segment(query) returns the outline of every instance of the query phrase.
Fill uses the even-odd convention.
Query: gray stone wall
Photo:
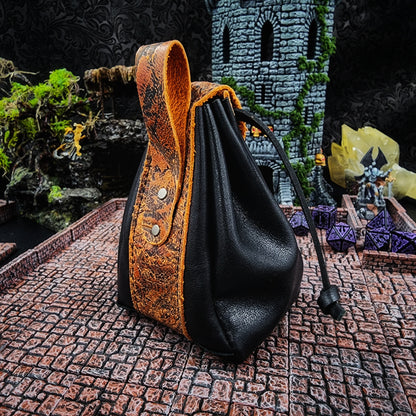
[[[298,60],[300,56],[307,56],[311,24],[316,18],[314,0],[274,0],[262,1],[218,0],[212,10],[212,75],[214,81],[220,82],[222,77],[233,77],[239,86],[245,86],[255,92],[256,102],[268,110],[289,112],[293,111],[298,96],[305,83],[307,72],[298,70]],[[258,163],[267,166],[280,164],[274,162],[277,156],[273,147],[261,140],[248,137],[247,142]],[[314,113],[323,112],[325,108],[326,85],[315,85],[305,100],[306,120],[311,120]],[[265,119],[266,124],[273,125],[276,136],[282,138],[291,131],[291,123],[286,115],[277,120]],[[266,24],[273,29],[272,59],[262,60],[262,50],[265,44],[264,40],[268,36],[261,36]],[[308,156],[313,157],[320,149],[322,145],[323,122],[308,145]],[[290,158],[292,162],[305,159],[301,154],[299,141],[293,140],[290,149]],[[226,26],[229,32],[229,62],[224,61],[224,48],[227,49],[227,40],[223,40]],[[328,28],[332,29],[334,5],[331,1],[327,19]],[[316,37],[315,57],[319,56],[320,52],[318,24]],[[274,172],[273,176],[275,181],[286,176]],[[284,198],[287,203],[291,197],[288,193]],[[275,182],[275,188],[282,188],[281,184]],[[277,199],[282,202],[281,194]]]

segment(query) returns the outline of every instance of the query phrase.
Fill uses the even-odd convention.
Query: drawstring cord
[[[290,162],[288,157],[276,137],[266,125],[260,120],[245,110],[234,108],[237,119],[256,127],[264,133],[276,149],[289,177],[291,180],[299,200],[309,227],[317,255],[319,265],[321,272],[321,276],[323,288],[318,299],[318,304],[323,312],[330,315],[336,320],[341,320],[345,313],[344,309],[339,303],[340,297],[338,287],[330,284],[326,264],[315,226],[308,205],[298,178]]]

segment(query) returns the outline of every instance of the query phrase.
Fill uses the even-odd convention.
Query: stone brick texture
[[[306,76],[298,68],[298,57],[307,55],[310,24],[316,17],[314,0],[300,0],[296,2],[255,0],[247,2],[235,0],[218,0],[212,12],[212,77],[218,83],[223,76],[233,76],[239,85],[243,85],[255,92],[257,102],[267,109],[272,111],[279,110],[289,112],[293,110],[299,93],[304,85]],[[312,114],[325,111],[326,84],[317,84],[310,92],[304,104]],[[273,29],[273,53],[271,59],[261,60],[262,40],[262,30],[267,21]],[[314,156],[320,149],[322,141],[322,124],[308,146],[308,155]],[[278,137],[282,137],[290,132],[290,124],[280,122],[273,125]],[[258,157],[257,150],[262,155],[275,155],[275,148],[260,145],[261,149],[256,149],[255,143],[250,150]],[[294,140],[290,147],[290,155],[292,159],[302,158],[300,154],[300,141]],[[326,17],[328,28],[331,32],[333,25],[334,2],[330,0]],[[229,31],[229,60],[224,62],[224,32],[226,26]],[[317,42],[315,60],[320,54],[319,36]]]
[[[0,224],[2,224],[8,221],[15,216],[17,212],[16,203],[13,201],[7,201],[0,199]]]
[[[297,237],[304,261],[305,273],[299,297],[288,313],[271,334],[243,364],[227,364],[169,329],[139,314],[117,306],[117,250],[124,200],[113,200],[42,246],[31,250],[26,256],[12,262],[17,271],[9,284],[3,285],[0,295],[0,415],[175,415],[251,415],[411,415],[416,413],[416,282],[414,274],[363,270],[360,257],[352,246],[347,253],[336,253],[326,244],[324,232],[318,231],[325,250],[331,281],[339,286],[346,315],[342,321],[336,322],[319,312],[316,301],[321,287],[316,256],[309,236]],[[0,269],[0,277],[10,276],[10,268],[6,266]],[[50,241],[51,253],[46,253]]]
[[[16,244],[14,243],[4,243],[0,242],[0,264],[10,256],[16,249]]]
[[[233,77],[239,86],[245,86],[254,92],[256,103],[270,111],[281,111],[288,113],[294,110],[299,96],[305,85],[307,72],[300,70],[298,66],[299,58],[308,56],[309,39],[316,42],[313,55],[308,57],[310,62],[315,62],[321,54],[320,30],[312,37],[310,29],[313,22],[317,22],[315,0],[281,1],[245,0],[219,0],[210,2],[215,5],[212,10],[212,77],[215,82],[221,82],[222,77]],[[274,146],[268,140],[256,139],[248,134],[246,142],[257,163],[273,170],[273,182],[279,203],[294,202],[287,176],[282,169]],[[319,83],[314,85],[304,99],[303,117],[306,125],[310,127],[312,123],[312,115],[325,112],[326,83]],[[293,128],[290,118],[286,116],[277,120],[265,117],[263,121],[272,126],[276,137],[282,138],[289,134]],[[321,122],[306,147],[307,156],[312,158],[322,150],[323,123]],[[289,157],[292,163],[305,161],[300,137],[293,137],[290,142]],[[335,2],[330,0],[327,7],[326,22],[329,33],[332,33]],[[273,34],[270,39],[270,56],[264,58],[263,51],[265,49],[264,30],[271,26]],[[328,74],[328,63],[321,73]]]

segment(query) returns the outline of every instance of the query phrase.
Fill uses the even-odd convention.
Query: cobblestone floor
[[[304,256],[306,271],[299,299],[276,329],[245,363],[238,365],[227,364],[208,354],[179,335],[149,320],[122,309],[116,303],[116,267],[118,236],[123,210],[118,209],[48,261],[42,262],[0,294],[0,415],[197,415],[375,415],[416,415],[416,285],[415,276],[410,274],[383,274],[361,269],[359,258],[353,248],[346,254],[337,254],[327,248],[329,272],[333,282],[340,285],[343,303],[347,311],[344,321],[335,323],[318,311],[315,299],[321,287],[317,277],[317,263],[310,241],[305,237],[298,239]]]

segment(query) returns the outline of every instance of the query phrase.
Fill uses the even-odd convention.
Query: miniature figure
[[[79,143],[81,139],[85,138],[85,135],[81,135],[85,127],[81,124],[74,123],[75,130],[71,127],[66,127],[64,134],[63,142],[53,153],[53,157],[57,159],[61,159],[67,157],[73,161],[80,157],[81,153],[80,151],[81,147]]]
[[[368,151],[369,147],[378,147],[383,153],[388,162],[384,169],[391,169],[391,175],[386,177],[388,196],[400,199],[404,197],[408,197],[416,199],[416,173],[399,166],[400,151],[399,144],[391,138],[375,128],[368,126],[355,130],[344,124],[342,127],[342,140],[340,145],[335,142],[331,143],[331,151],[332,155],[328,157],[328,164],[331,180],[336,184],[344,188],[349,189],[352,184],[356,184],[356,177],[361,175],[362,169],[362,165],[360,161]]]
[[[373,147],[371,147],[363,157],[360,162],[364,167],[364,171],[362,175],[354,177],[358,180],[359,186],[359,193],[358,191],[356,206],[357,212],[360,218],[369,220],[375,217],[380,209],[384,209],[386,205],[383,195],[384,187],[386,183],[386,178],[390,175],[391,169],[384,172],[380,168],[387,164],[387,160],[383,152],[378,147],[378,154],[375,160],[372,156]]]

